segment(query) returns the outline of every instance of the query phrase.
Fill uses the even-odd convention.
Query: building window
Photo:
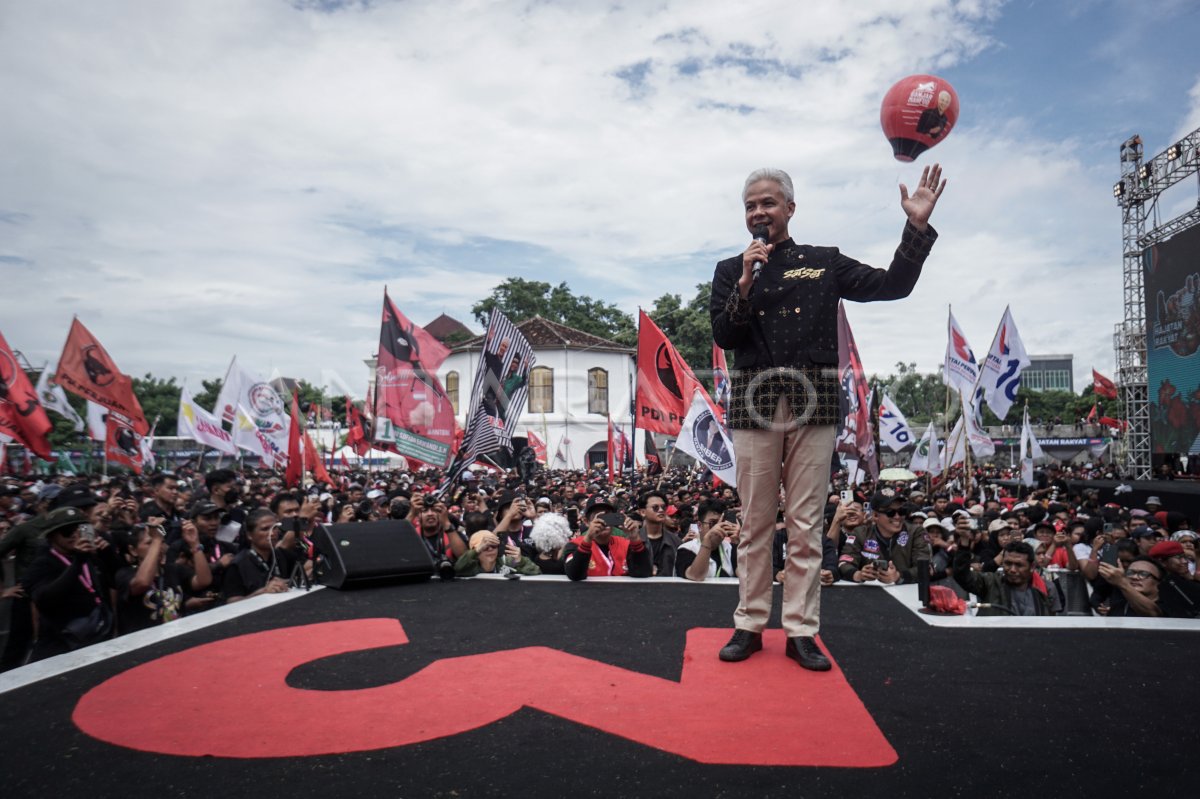
[[[608,371],[599,367],[588,370],[588,414],[595,414],[608,415]]]
[[[447,373],[444,387],[448,398],[452,406],[454,414],[458,416],[459,410],[459,374],[456,370]]]
[[[547,367],[534,367],[530,374],[530,386],[528,398],[529,412],[534,413],[553,413],[553,370]]]

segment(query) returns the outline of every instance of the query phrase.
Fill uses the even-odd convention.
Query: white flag
[[[228,369],[212,413],[225,421],[234,422],[238,406],[246,410],[258,429],[286,451],[288,431],[290,420],[282,400],[273,387],[259,376],[243,369],[236,363],[236,355]]]
[[[913,471],[924,471],[934,476],[940,475],[942,471],[941,462],[941,453],[936,431],[932,420],[918,443],[909,467]]]
[[[261,429],[249,411],[239,404],[236,411],[233,435],[233,441],[236,446],[260,457],[267,468],[284,467],[287,462],[286,449],[281,446]]]
[[[1003,421],[1014,402],[1020,385],[1020,372],[1031,363],[1008,307],[1006,307],[996,334],[981,370],[979,379],[984,398],[994,414]]]
[[[1027,406],[1023,414],[1023,423],[1020,444],[1021,478],[1022,483],[1027,486],[1034,486],[1034,459],[1044,457],[1044,453],[1034,434],[1029,421]]]
[[[966,404],[961,411],[966,422],[967,437],[972,451],[977,459],[992,457],[996,453],[993,441],[982,425],[981,410],[977,405],[977,397],[973,396],[969,399],[965,398]]]
[[[195,403],[185,384],[182,388],[178,416],[178,436],[191,439],[227,455],[235,455],[237,450],[234,444],[232,435],[224,430],[219,419]]]
[[[141,463],[143,470],[154,470],[156,463],[156,459],[153,451],[154,433],[160,418],[156,417],[148,434],[141,437],[139,443],[142,459]]]
[[[948,471],[956,464],[966,460],[966,435],[963,428],[963,418],[961,414],[956,423],[948,435],[946,445],[942,453],[942,471]]]
[[[894,452],[899,452],[905,449],[914,442],[914,436],[904,416],[891,398],[886,392],[881,395],[879,410],[879,433],[881,442]]]
[[[692,456],[729,486],[736,487],[736,465],[732,441],[715,415],[702,393],[695,390],[690,409],[682,424],[675,447]]]
[[[89,400],[87,403],[87,425],[89,432],[89,437],[94,440],[103,442],[107,440],[107,408]]]
[[[945,355],[943,379],[945,383],[966,396],[974,396],[975,388],[979,375],[978,363],[963,333],[951,312],[948,321],[948,341]]]
[[[45,409],[56,413],[72,422],[76,433],[84,432],[86,426],[83,420],[69,403],[62,387],[55,384],[50,383],[51,372],[47,363],[40,374],[36,389],[38,397]]]

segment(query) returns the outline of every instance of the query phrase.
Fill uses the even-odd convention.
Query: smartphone
[[[610,512],[601,515],[601,520],[610,527],[616,529],[621,528],[624,523],[624,518],[623,514]]]
[[[566,514],[568,521],[572,531],[578,530],[579,521],[577,508],[572,507],[567,509]]]
[[[868,502],[863,502],[863,510],[864,514],[871,514],[871,504]]]
[[[852,503],[853,499],[853,493],[850,489],[845,489],[840,492],[840,502],[844,505],[848,505]]]
[[[1112,544],[1108,544],[1101,550],[1100,562],[1108,564],[1115,567],[1119,566],[1118,555],[1118,551],[1116,546]]]
[[[730,510],[725,512],[723,517],[723,521],[738,524],[738,515],[737,511]]]

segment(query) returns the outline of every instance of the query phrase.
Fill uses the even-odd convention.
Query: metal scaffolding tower
[[[1122,210],[1124,320],[1115,326],[1114,338],[1117,366],[1117,382],[1122,395],[1127,424],[1124,466],[1132,479],[1152,478],[1149,393],[1143,259],[1145,249],[1200,222],[1200,205],[1160,225],[1158,218],[1158,199],[1165,190],[1200,171],[1200,128],[1148,161],[1143,160],[1143,146],[1139,135],[1134,136],[1120,146],[1121,178],[1112,191]],[[1147,231],[1147,223],[1153,219],[1153,226]]]

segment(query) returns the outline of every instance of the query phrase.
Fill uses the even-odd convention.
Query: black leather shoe
[[[727,645],[720,650],[719,657],[722,661],[733,662],[743,661],[762,649],[762,633],[755,633],[745,630],[737,629]]]
[[[820,650],[813,637],[788,637],[785,649],[786,655],[800,664],[803,668],[815,671],[827,671],[831,669],[831,662]]]

